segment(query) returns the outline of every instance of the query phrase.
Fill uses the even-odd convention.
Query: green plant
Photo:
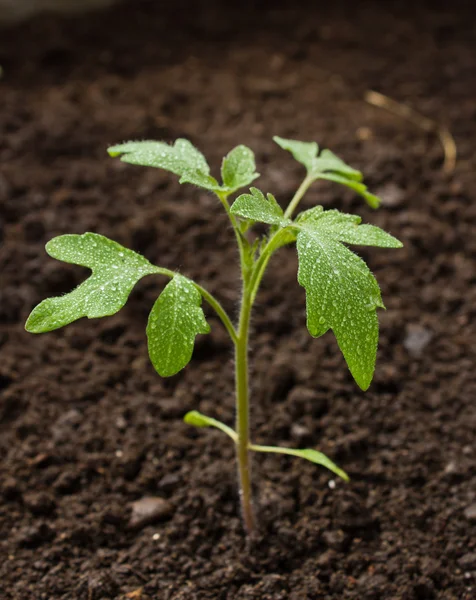
[[[194,410],[185,416],[185,422],[198,427],[216,427],[228,435],[236,445],[242,513],[246,530],[249,534],[254,528],[249,459],[250,451],[281,453],[300,457],[325,467],[347,481],[348,475],[318,450],[255,445],[250,440],[249,416],[248,345],[251,311],[265,270],[272,255],[282,246],[296,242],[299,261],[298,281],[306,290],[307,326],[311,336],[318,337],[332,329],[354,379],[363,390],[369,387],[374,372],[378,337],[377,307],[383,307],[378,284],[365,263],[344,245],[351,244],[398,248],[401,242],[373,225],[361,225],[360,217],[316,206],[292,217],[301,199],[314,181],[324,179],[342,184],[356,191],[374,208],[378,207],[379,199],[367,191],[360,172],[350,167],[328,150],[319,151],[317,144],[283,139],[275,136],[275,142],[306,167],[306,176],[284,212],[271,193],[266,195],[254,187],[230,204],[229,197],[239,189],[250,185],[258,176],[252,151],[244,146],[235,147],[222,161],[222,184],[212,177],[206,159],[189,141],[180,139],[172,146],[156,141],[131,142],[109,148],[109,154],[131,164],[162,168],[178,175],[181,183],[191,183],[214,193],[225,209],[236,237],[240,258],[242,285],[241,307],[237,327],[217,299],[198,284],[178,273],[153,265],[142,256],[99,234],[65,235],[52,239],[45,248],[53,258],[91,268],[92,275],[68,295],[44,300],[31,312],[25,328],[33,334],[50,331],[64,326],[82,317],[95,318],[114,314],[124,305],[134,285],[144,276],[158,274],[170,279],[153,306],[147,325],[147,336],[150,359],[157,372],[164,377],[172,376],[185,367],[191,358],[196,334],[207,334],[210,330],[201,306],[202,298],[214,309],[230,336],[235,348],[236,430]],[[251,237],[250,231],[255,223],[266,223],[269,227],[267,235]]]

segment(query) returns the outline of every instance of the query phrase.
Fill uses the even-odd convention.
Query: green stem
[[[284,232],[281,228],[269,239],[266,245],[263,249],[259,258],[256,263],[250,279],[250,287],[253,302],[254,300],[263,276],[269,261],[275,249],[278,238]],[[290,218],[297,207],[300,201],[307,191],[314,179],[308,176],[303,181],[290,202],[284,214],[284,218]]]
[[[276,248],[276,244],[278,241],[279,236],[283,234],[284,230],[280,229],[269,240],[255,264],[250,279],[249,285],[251,292],[252,303],[254,302],[259,286],[269,261],[273,253]]]
[[[284,218],[291,218],[293,213],[297,207],[300,201],[307,191],[308,189],[315,179],[316,178],[312,178],[308,175],[303,181],[293,197],[284,214]]]
[[[226,212],[232,226],[236,238],[240,256],[240,263],[242,267],[242,273],[245,282],[248,278],[248,271],[243,270],[246,263],[245,256],[245,249],[244,245],[245,241],[240,231],[238,223],[235,214],[231,213],[230,206],[228,202],[228,194],[225,192],[217,192],[216,194],[223,206]]]
[[[243,293],[239,324],[238,340],[235,346],[235,375],[236,397],[236,430],[238,437],[236,446],[239,478],[240,484],[240,497],[243,520],[248,535],[254,531],[255,523],[252,501],[251,478],[249,448],[250,442],[249,419],[248,345],[250,317],[252,305],[251,295],[245,282],[243,288]]]
[[[196,287],[203,297],[207,302],[215,311],[217,315],[221,320],[234,344],[236,344],[238,340],[237,334],[235,328],[232,323],[231,320],[225,310],[217,299],[201,286],[195,283]]]
[[[209,298],[204,294],[205,290],[200,290],[202,294],[215,309],[221,318],[230,334],[235,345],[235,381],[236,403],[236,447],[239,479],[240,485],[240,498],[242,514],[245,528],[248,536],[255,530],[255,521],[252,500],[250,457],[249,394],[248,349],[250,319],[253,303],[266,267],[278,241],[279,231],[271,237],[258,260],[251,269],[247,266],[245,242],[235,216],[231,213],[226,193],[218,192],[217,194],[229,218],[236,237],[240,253],[243,290],[238,329],[237,335],[227,316],[213,297]],[[308,176],[304,180],[291,201],[284,215],[289,219],[313,180]]]
[[[255,521],[252,500],[250,458],[249,454],[251,449],[249,419],[249,391],[248,350],[249,330],[251,310],[266,267],[278,241],[279,231],[271,237],[258,260],[250,271],[245,270],[243,241],[235,220],[228,207],[228,211],[239,245],[242,270],[243,290],[237,340],[235,344],[235,376],[236,398],[236,431],[238,438],[236,443],[238,468],[240,484],[240,495],[241,507],[245,528],[248,535],[255,530]],[[312,178],[306,177],[288,206],[284,216],[289,219],[312,182]],[[227,209],[228,205],[225,197],[224,205]]]

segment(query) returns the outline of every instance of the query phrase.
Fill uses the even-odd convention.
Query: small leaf
[[[63,296],[46,299],[33,310],[25,326],[28,332],[39,333],[55,330],[83,317],[94,318],[112,315],[119,311],[125,303],[134,285],[143,277],[157,272],[157,268],[140,255],[103,236],[93,233],[86,233],[82,235],[65,235],[54,238],[46,246],[47,253],[58,260],[87,267],[92,270],[92,275],[72,292]]]
[[[315,337],[322,335],[329,329],[333,330],[350,370],[359,386],[365,390],[369,386],[374,372],[378,337],[378,322],[375,308],[383,306],[378,285],[364,261],[344,246],[341,242],[400,248],[400,242],[376,227],[359,225],[360,217],[331,210],[316,213],[300,224],[300,230],[297,236],[297,247],[299,259],[298,281],[306,290],[307,324],[309,332]]]
[[[224,186],[230,193],[248,185],[260,175],[256,171],[254,153],[244,145],[240,145],[230,151],[228,155],[223,160],[221,171]]]
[[[285,222],[283,211],[272,194],[268,194],[266,198],[262,192],[256,188],[250,188],[251,194],[242,194],[236,199],[231,208],[232,213],[246,219],[274,225],[281,225]]]
[[[343,213],[337,210],[329,210],[321,213],[319,226],[325,228],[326,232],[331,233],[339,240],[348,244],[380,247],[391,248],[400,248],[404,246],[399,240],[378,227],[368,224],[360,225],[361,218],[357,216]]]
[[[363,176],[361,172],[348,165],[341,159],[328,149],[322,150],[319,156],[317,156],[318,148],[317,144],[292,140],[287,140],[276,136],[272,139],[282,148],[291,152],[295,159],[306,167],[308,173],[308,177],[312,180],[324,179],[336,182],[351,188],[364,198],[368,205],[374,209],[378,208],[381,202],[379,198],[369,192],[367,186],[362,183]]]
[[[323,172],[332,172],[337,173],[349,179],[360,182],[363,178],[363,177],[361,172],[351,167],[329,150],[325,149],[321,153],[319,157],[312,163],[312,172],[316,174],[316,175]]]
[[[177,273],[164,289],[155,303],[149,316],[147,331],[149,356],[154,367],[161,376],[168,377],[177,373],[187,365],[191,358],[196,335],[209,333],[210,329],[201,307],[202,297],[192,281],[178,274]]]
[[[110,147],[107,152],[113,157],[120,156],[122,161],[131,164],[161,168],[180,176],[180,183],[190,183],[215,192],[220,189],[218,182],[210,174],[210,169],[203,154],[192,145],[187,139],[177,139],[173,146],[158,141],[134,141]]]
[[[349,476],[324,454],[313,449],[295,449],[271,446],[253,445],[249,446],[251,450],[262,452],[285,454],[305,459],[315,464],[323,466],[340,477],[347,482],[349,481]]]
[[[328,457],[322,453],[313,449],[304,449],[302,450],[296,450],[294,455],[307,460],[311,462],[325,467],[329,470],[337,475],[347,482],[349,481],[349,477],[346,472],[341,469],[332,461]]]
[[[283,149],[290,152],[296,160],[305,166],[308,171],[312,170],[319,149],[317,143],[313,142],[305,142],[287,139],[282,138],[274,135],[273,140]]]
[[[379,207],[381,203],[381,201],[379,197],[369,192],[366,185],[353,179],[350,179],[338,173],[324,172],[326,173],[316,173],[316,179],[323,179],[339,183],[351,189],[364,198],[364,199],[370,207],[375,209]]]
[[[190,425],[197,427],[213,427],[217,428],[225,433],[229,436],[236,442],[238,438],[236,432],[232,429],[220,421],[202,414],[197,411],[189,411],[184,417],[184,422]]]

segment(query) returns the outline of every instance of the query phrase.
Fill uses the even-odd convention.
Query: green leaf
[[[341,175],[349,179],[357,181],[361,181],[363,177],[361,172],[351,167],[329,150],[325,149],[321,153],[319,157],[314,162],[312,166],[312,172],[317,175],[324,172],[333,172]]]
[[[403,245],[399,240],[378,227],[368,224],[361,225],[361,217],[344,213],[334,209],[323,212],[319,215],[316,213],[312,222],[317,224],[317,227],[324,229],[328,234],[332,234],[337,239],[348,244],[392,248],[401,248]]]
[[[213,418],[207,416],[197,411],[189,411],[184,417],[184,422],[190,425],[197,427],[213,427],[217,428],[227,434],[233,441],[237,441],[238,437],[235,431],[220,421]]]
[[[316,179],[323,179],[339,183],[353,190],[363,198],[371,208],[377,209],[381,203],[381,201],[379,197],[369,192],[367,186],[361,182],[348,178],[337,173],[326,172],[326,173],[316,173]]]
[[[108,149],[109,155],[113,157],[120,156],[122,161],[131,164],[161,168],[180,176],[180,183],[190,183],[215,192],[220,189],[218,182],[210,174],[210,169],[203,154],[192,145],[187,139],[177,139],[173,146],[158,141],[135,141],[113,146]]]
[[[315,464],[323,466],[340,477],[347,482],[349,481],[349,476],[324,454],[313,449],[295,449],[271,446],[253,445],[249,446],[251,450],[262,452],[284,454],[294,456],[305,459]]]
[[[320,216],[323,211],[323,207],[321,205],[317,205],[300,213],[296,218],[295,223],[301,225]]]
[[[196,335],[209,333],[210,329],[201,307],[202,297],[193,282],[182,275],[176,274],[166,286],[156,301],[149,316],[147,328],[148,348],[151,361],[157,372],[163,377],[168,377],[177,373],[187,365],[191,358]]]
[[[318,147],[314,142],[302,142],[280,138],[276,136],[273,139],[280,147],[291,152],[295,159],[306,167],[308,173],[308,177],[312,180],[324,179],[336,182],[351,188],[364,198],[368,205],[375,209],[380,205],[381,201],[378,197],[370,193],[366,185],[362,183],[363,177],[362,173],[348,165],[341,159],[328,149],[323,149],[317,157]]]
[[[72,292],[60,297],[49,298],[40,303],[30,315],[25,326],[28,332],[39,333],[55,330],[83,317],[94,318],[112,315],[119,311],[125,303],[134,285],[144,276],[158,272],[156,267],[140,255],[103,236],[93,233],[86,233],[82,235],[65,235],[54,238],[46,246],[47,253],[58,260],[87,267],[92,270],[92,275]]]
[[[230,193],[248,185],[258,177],[260,173],[256,173],[254,154],[250,149],[243,145],[239,145],[228,153],[228,154],[223,160],[221,171],[224,186]]]
[[[250,188],[251,194],[242,194],[236,199],[231,208],[231,212],[236,215],[248,220],[261,222],[273,225],[282,225],[285,221],[283,211],[272,194],[267,194],[267,198],[258,188]]]
[[[376,227],[359,225],[360,218],[334,210],[317,212],[299,225],[300,229],[296,239],[299,259],[298,281],[306,289],[307,325],[309,332],[315,337],[323,335],[328,329],[332,329],[350,370],[358,385],[364,390],[369,387],[374,372],[378,337],[377,307],[383,307],[379,286],[364,261],[344,246],[342,242],[396,248],[401,246],[400,242]]]
[[[308,171],[311,171],[315,162],[319,148],[316,142],[305,142],[287,139],[282,138],[274,135],[273,140],[283,149],[290,152],[296,160],[305,166]]]

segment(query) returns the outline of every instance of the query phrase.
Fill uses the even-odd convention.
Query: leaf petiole
[[[291,218],[299,203],[312,184],[315,180],[315,177],[307,175],[296,192],[284,213],[284,218]]]

